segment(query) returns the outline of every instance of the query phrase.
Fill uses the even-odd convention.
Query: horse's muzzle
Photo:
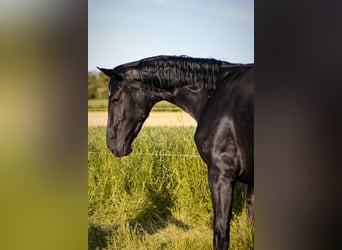
[[[124,144],[123,146],[118,148],[119,147],[113,147],[109,145],[107,145],[107,146],[112,153],[117,157],[121,157],[129,155],[132,151],[132,147],[129,145]]]

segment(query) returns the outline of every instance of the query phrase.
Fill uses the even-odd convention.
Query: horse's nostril
[[[114,153],[114,149],[108,144],[107,143],[107,148],[113,153]]]

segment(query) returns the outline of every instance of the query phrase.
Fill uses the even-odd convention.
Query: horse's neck
[[[182,109],[193,117],[197,122],[199,119],[203,109],[207,102],[209,97],[209,93],[205,89],[199,88],[192,88],[188,86],[184,86],[182,87],[178,87],[172,91],[159,94],[160,100],[165,100],[174,104]]]

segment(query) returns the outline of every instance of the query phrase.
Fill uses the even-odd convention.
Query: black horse
[[[196,120],[198,124],[195,135],[195,141],[199,152],[208,167],[208,177],[212,198],[214,214],[214,249],[228,249],[229,245],[230,223],[232,211],[232,201],[235,182],[239,181],[247,184],[247,199],[249,218],[253,219],[254,187],[254,75],[253,64],[236,64],[210,59],[201,59],[182,56],[157,56],[121,65],[113,69],[98,68],[110,78],[110,89],[108,111],[108,120],[106,138],[108,147],[113,154],[119,157],[128,155],[132,150],[131,145],[141,128],[154,104],[162,100],[168,101],[178,106],[187,112]]]

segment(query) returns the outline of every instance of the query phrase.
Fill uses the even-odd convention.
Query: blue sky
[[[95,70],[97,66],[111,68],[129,62],[156,55],[185,55],[196,57],[214,58],[239,63],[249,63],[254,62],[254,0],[249,0],[88,0],[88,70]]]

